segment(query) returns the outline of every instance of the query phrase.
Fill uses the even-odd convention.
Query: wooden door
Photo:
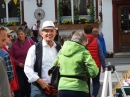
[[[122,52],[130,52],[130,6],[124,5],[126,6],[119,6],[118,9],[118,20],[119,34],[119,51]]]

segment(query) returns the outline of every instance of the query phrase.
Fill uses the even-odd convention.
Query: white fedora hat
[[[42,31],[44,29],[56,29],[57,30],[59,28],[55,27],[55,26],[53,22],[51,21],[45,21],[42,25],[42,29],[41,27]]]

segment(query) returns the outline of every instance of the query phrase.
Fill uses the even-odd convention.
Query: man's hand
[[[23,68],[24,68],[24,64],[23,63],[19,63],[19,66]]]
[[[49,84],[45,82],[45,81],[40,78],[39,79],[38,78],[36,82],[38,82],[42,88],[43,89],[47,90],[48,92],[50,89],[50,88]]]
[[[15,96],[13,91],[11,91],[11,97],[14,97]]]

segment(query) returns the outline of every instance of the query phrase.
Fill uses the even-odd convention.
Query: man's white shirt
[[[34,24],[32,28],[32,30],[40,30],[37,28],[37,24]]]
[[[56,47],[56,46],[55,42],[54,44],[50,49],[50,45],[49,47],[44,40],[43,38],[42,43],[43,50],[42,53],[43,51],[42,56],[42,65],[41,78],[48,83],[50,83],[50,79],[52,78],[48,75],[48,71],[52,66],[52,64],[58,52],[57,51],[55,47]],[[27,58],[26,56],[24,71],[25,73],[28,78],[28,82],[34,82],[39,78],[38,73],[34,71],[34,65],[36,60],[35,49],[36,48],[34,44],[33,47],[32,45],[28,51]]]

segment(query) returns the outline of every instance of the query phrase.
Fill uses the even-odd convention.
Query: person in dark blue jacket
[[[100,35],[98,29],[97,28],[93,28],[92,33],[94,36],[95,37],[96,37],[99,39],[103,52],[105,58],[107,54],[105,41],[102,35]]]

